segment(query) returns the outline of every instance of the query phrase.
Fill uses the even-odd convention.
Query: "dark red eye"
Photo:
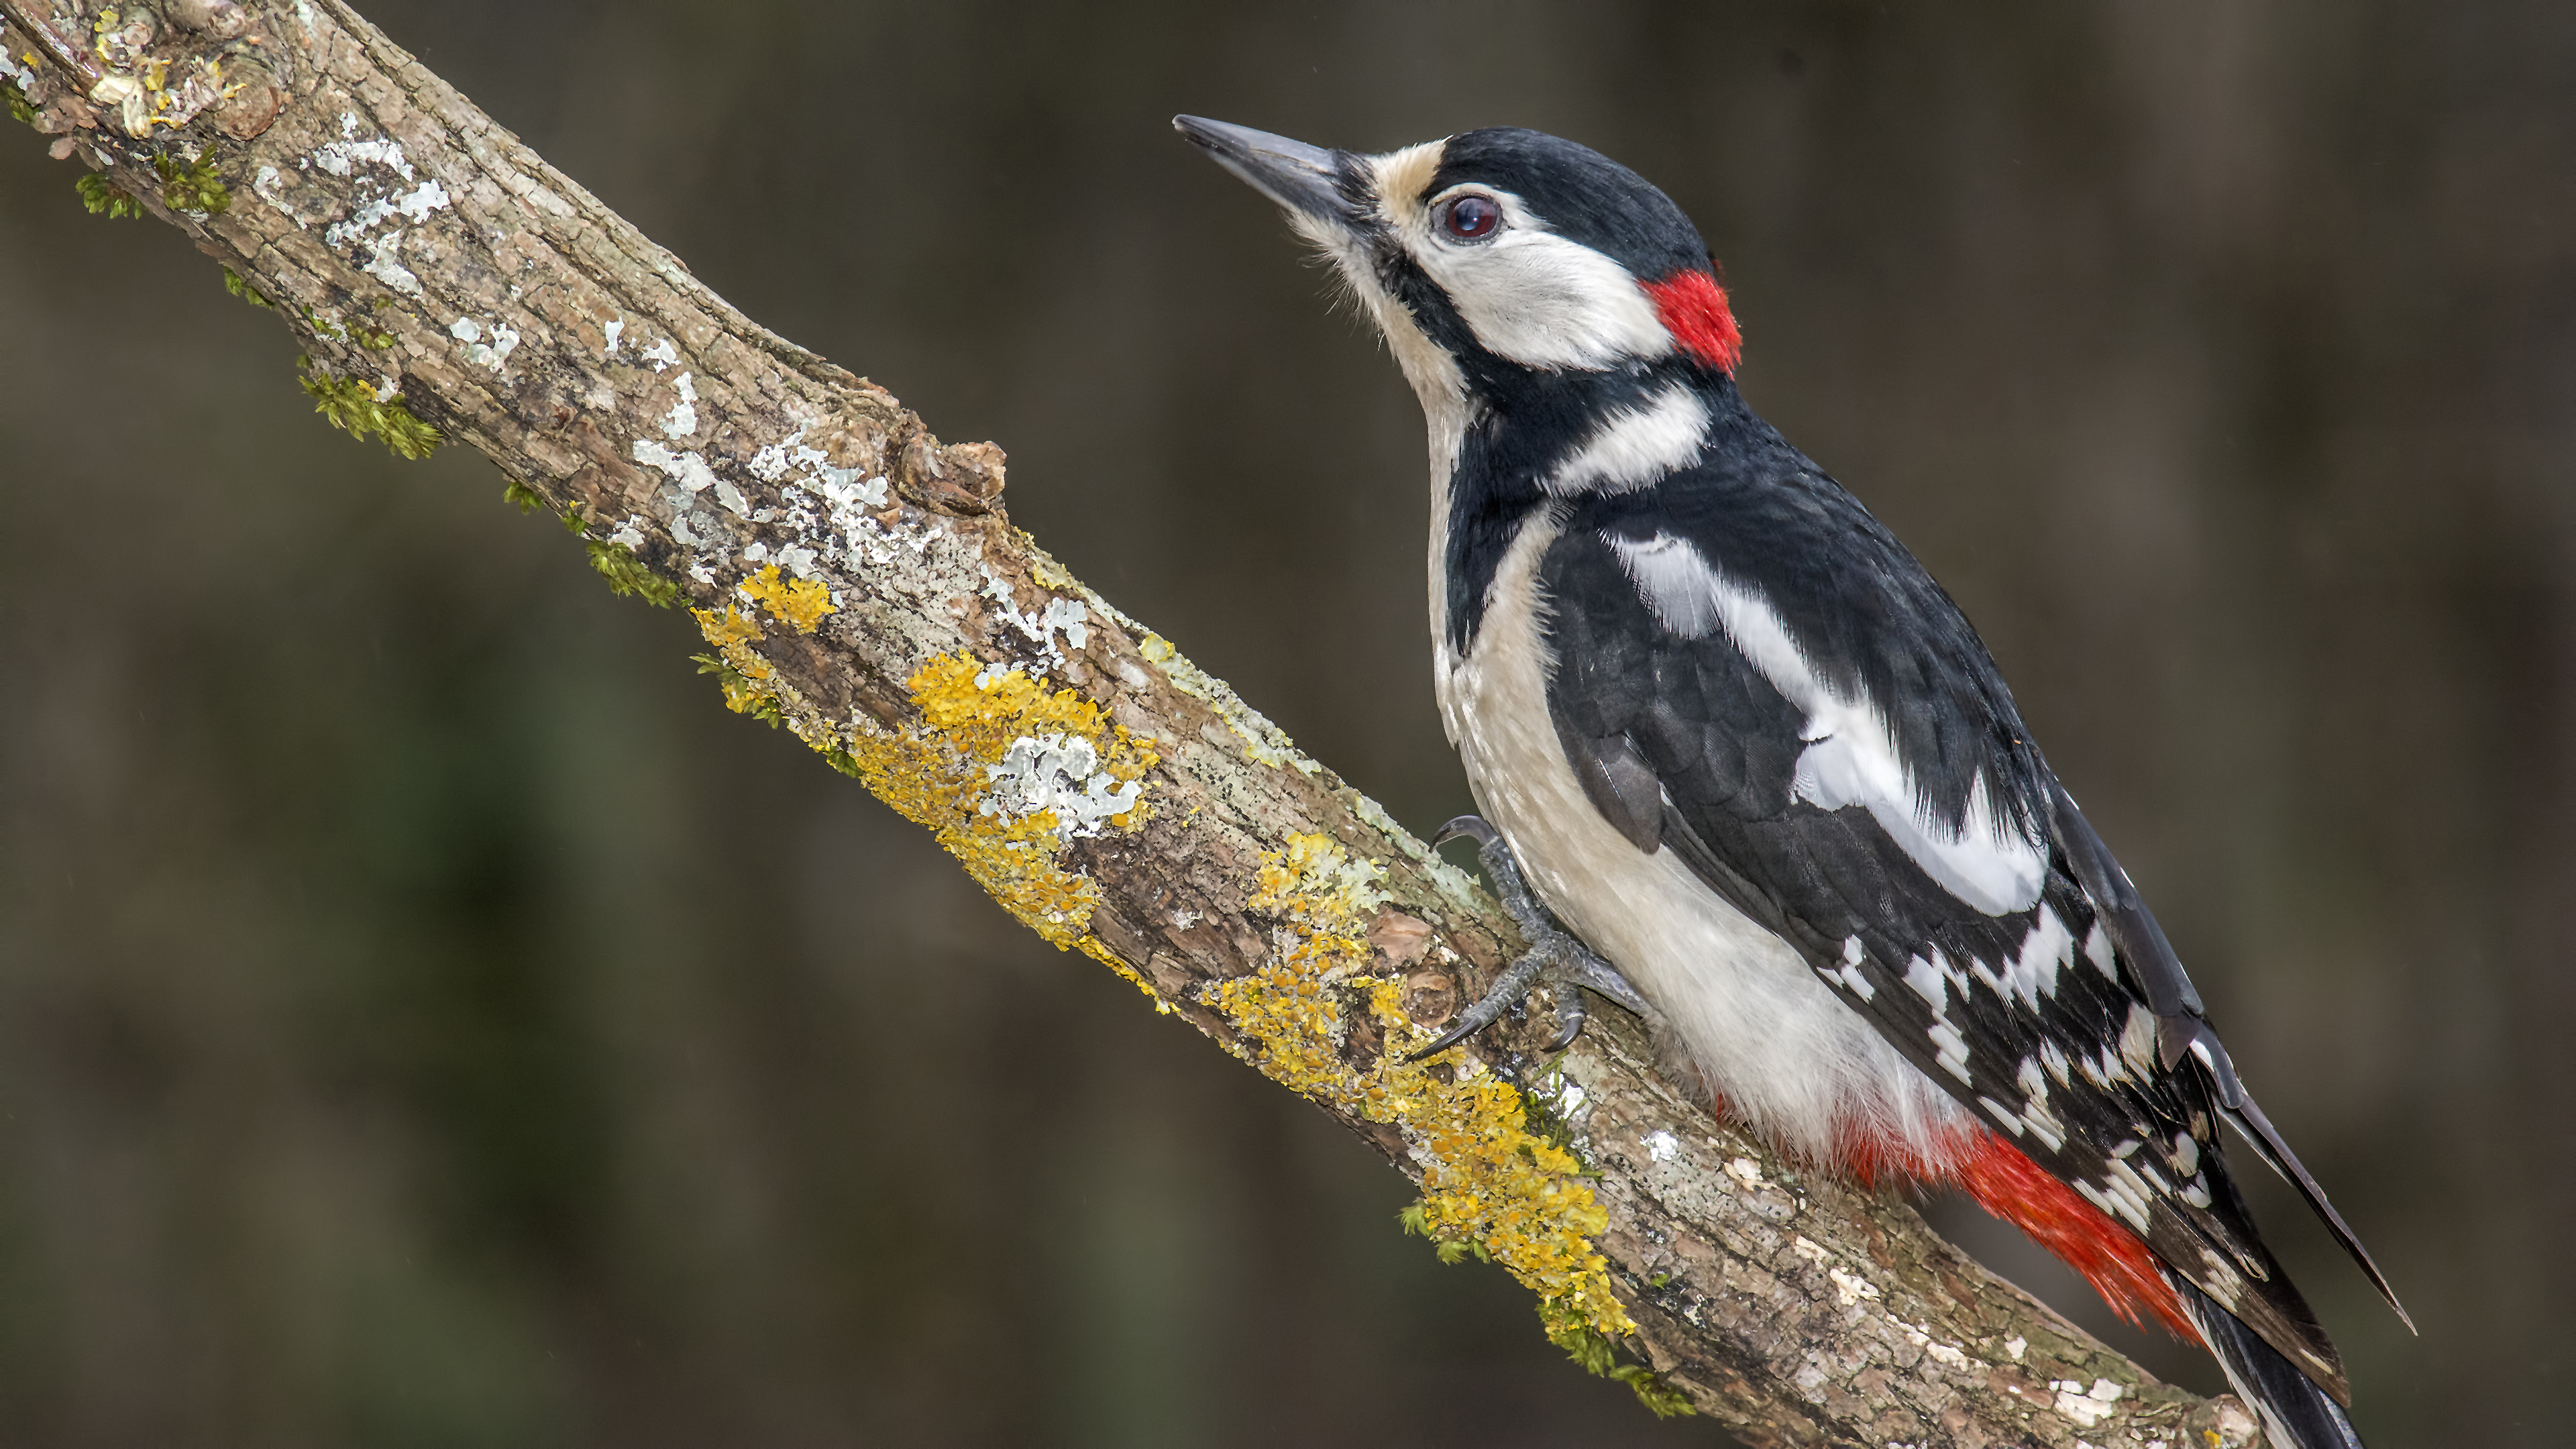
[[[1444,221],[1445,228],[1452,236],[1467,240],[1483,240],[1499,230],[1502,220],[1502,208],[1493,198],[1470,194],[1458,198],[1447,205]]]

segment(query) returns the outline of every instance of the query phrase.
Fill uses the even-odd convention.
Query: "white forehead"
[[[1397,243],[1448,297],[1479,344],[1497,355],[1529,367],[1599,371],[1630,359],[1664,355],[1674,344],[1637,279],[1610,257],[1560,235],[1520,197],[1497,187],[1468,183],[1430,192],[1447,143],[1444,139],[1368,158],[1380,210]],[[1504,210],[1504,228],[1488,242],[1464,243],[1445,237],[1432,223],[1437,204],[1468,190],[1494,198]]]

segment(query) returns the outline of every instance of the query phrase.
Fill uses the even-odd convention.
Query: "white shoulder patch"
[[[1643,487],[1697,460],[1704,447],[1711,419],[1707,405],[1693,389],[1677,383],[1635,407],[1612,412],[1555,472],[1540,482],[1549,494],[1562,497],[1589,492],[1622,493]]]
[[[1962,901],[1992,916],[2025,910],[2038,901],[2045,876],[2046,857],[2039,844],[1999,819],[1982,773],[1974,780],[1963,819],[1943,820],[1921,794],[1899,754],[1885,715],[1865,691],[1842,699],[1805,657],[1777,613],[1760,594],[1722,575],[1688,539],[1662,533],[1646,541],[1607,537],[1640,595],[1664,626],[1688,639],[1703,639],[1720,630],[1788,702],[1808,715],[1801,736],[1809,741],[1796,766],[1794,796],[1827,811],[1857,804],[1938,884]]]

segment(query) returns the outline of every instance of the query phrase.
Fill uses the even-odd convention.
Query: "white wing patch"
[[[1710,1089],[1772,1138],[1825,1161],[1857,1129],[1903,1144],[1927,1163],[1950,1161],[1973,1117],[1845,998],[1836,994],[1789,944],[1720,897],[1674,850],[1643,854],[1592,806],[1550,721],[1545,697],[1551,667],[1535,575],[1557,531],[1543,516],[1525,526],[1498,569],[1492,606],[1465,659],[1449,660],[1438,681],[1444,719],[1451,722],[1481,813],[1504,832],[1532,884],[1574,933],[1615,964],[1664,1015]],[[1843,948],[1846,969],[1868,958],[1855,939]],[[1955,1059],[1965,1072],[1967,1043],[1958,1040]]]
[[[2018,956],[2007,960],[2000,971],[1989,969],[1980,961],[1970,961],[1971,972],[2004,999],[2018,998],[2027,1009],[2037,1010],[2041,996],[2055,997],[2060,969],[2074,964],[2075,940],[2052,908],[2042,905]]]
[[[1963,819],[1944,821],[1916,787],[1883,713],[1865,691],[1843,699],[1809,662],[1763,596],[1727,578],[1687,539],[1662,533],[1642,542],[1612,535],[1606,537],[1644,601],[1666,627],[1691,640],[1720,632],[1807,720],[1801,736],[1810,742],[1797,762],[1793,796],[1827,810],[1860,805],[1927,875],[1960,900],[1992,916],[2026,910],[2040,899],[2047,861],[2040,845],[2003,821],[1993,807],[1984,774],[1974,778]],[[2050,982],[2072,942],[2052,939],[2045,955]]]
[[[1927,1030],[1940,1066],[1964,1084],[1972,1082],[1968,1050],[1963,1036],[1948,1018],[1948,1000],[1954,977],[1964,1001],[1966,981],[1947,961],[1936,948],[1927,960],[1922,954],[1911,957],[1904,981],[1930,1005],[1935,1020]]]
[[[1561,497],[1590,492],[1623,493],[1643,487],[1695,461],[1703,451],[1711,417],[1706,403],[1688,386],[1676,384],[1637,407],[1615,410],[1552,475],[1541,481],[1548,494]]]

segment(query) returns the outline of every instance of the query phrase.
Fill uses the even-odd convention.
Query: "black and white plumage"
[[[1276,202],[1337,265],[1411,380],[1430,422],[1432,613],[1439,703],[1480,805],[1548,907],[1651,1002],[1723,1105],[1787,1149],[1858,1171],[1956,1181],[2076,1265],[2125,1313],[2140,1306],[2206,1341],[2281,1444],[2354,1445],[2340,1360],[2258,1234],[2227,1173],[2216,1126],[2225,1117],[2302,1191],[2384,1293],[2387,1284],[2242,1088],[2161,930],[2030,739],[1994,662],[1954,602],[1862,505],[1750,410],[1734,386],[1738,333],[1700,236],[1664,193],[1593,151],[1533,131],[1488,129],[1377,156],[1330,151],[1220,123],[1180,118],[1182,132]]]

